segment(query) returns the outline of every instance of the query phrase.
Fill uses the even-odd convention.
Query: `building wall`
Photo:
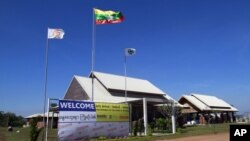
[[[76,80],[75,77],[70,85],[69,89],[68,89],[64,98],[64,99],[79,100],[88,100],[89,98],[87,94],[82,87]]]

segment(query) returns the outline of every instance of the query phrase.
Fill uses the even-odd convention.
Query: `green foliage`
[[[108,138],[105,136],[101,136],[97,139],[100,140],[106,140]]]
[[[183,133],[188,132],[184,129],[186,128],[176,128],[176,133]]]
[[[141,118],[139,119],[138,120],[138,130],[140,136],[143,131],[144,133],[144,126],[143,119]]]
[[[181,112],[182,110],[182,108],[180,107],[175,106],[174,108],[174,112],[172,106],[174,105],[166,105],[168,104],[164,105],[158,107],[158,111],[167,119],[171,119],[172,114],[174,113],[175,117],[176,121],[177,119],[177,123],[176,125],[180,127],[183,127],[183,116]]]
[[[138,128],[138,121],[133,121],[133,125],[132,130],[134,136],[137,136]]]
[[[156,121],[155,127],[157,131],[161,131],[170,132],[171,130],[172,123],[170,119],[161,118],[157,118]]]
[[[164,130],[164,126],[166,125],[166,120],[163,118],[159,118],[157,119],[156,120],[156,128],[159,130]]]
[[[167,132],[171,132],[172,130],[172,123],[171,119],[166,119],[166,128]]]
[[[147,134],[148,136],[152,136],[153,132],[153,131],[150,125],[148,124],[147,130]]]
[[[30,137],[30,141],[37,141],[38,138],[40,133],[43,128],[37,128],[38,119],[40,118],[33,118],[31,121],[30,126],[31,124]]]
[[[8,119],[6,117],[5,113],[2,111],[0,111],[0,126],[5,127],[9,126],[8,125]]]
[[[21,116],[17,116],[13,113],[9,112],[6,113],[2,111],[0,111],[0,126],[4,127],[8,127],[6,126],[10,125],[14,127],[22,127],[25,123],[25,119]]]
[[[171,118],[172,113],[174,112],[174,113],[176,117],[178,117],[182,116],[181,110],[183,109],[180,107],[176,107],[175,105],[174,110],[173,112],[173,110],[172,105],[163,105],[158,107],[158,111],[166,118]]]
[[[54,108],[58,106],[58,104],[56,103],[52,103],[51,102],[50,107]]]

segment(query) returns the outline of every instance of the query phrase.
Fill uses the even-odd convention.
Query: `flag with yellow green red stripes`
[[[98,24],[106,24],[121,23],[124,19],[124,18],[121,12],[117,12],[109,10],[107,11],[100,10],[95,8],[94,10],[95,18],[95,23]]]

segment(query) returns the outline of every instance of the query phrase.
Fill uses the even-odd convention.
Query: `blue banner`
[[[63,100],[59,100],[59,111],[90,111],[94,112],[96,111],[95,104],[94,102],[89,102],[77,101]]]

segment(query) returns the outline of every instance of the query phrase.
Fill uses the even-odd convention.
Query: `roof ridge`
[[[210,106],[206,103],[193,94],[190,96],[192,96],[198,100],[202,103],[206,105],[206,106],[210,108]]]
[[[96,73],[102,74],[115,76],[120,77],[126,77],[123,75],[121,75],[109,73],[101,72],[93,71],[94,75]],[[136,77],[126,76],[127,78],[134,79],[142,80],[147,81],[151,83],[151,82],[146,79],[144,79]],[[89,77],[91,75],[90,73]]]

